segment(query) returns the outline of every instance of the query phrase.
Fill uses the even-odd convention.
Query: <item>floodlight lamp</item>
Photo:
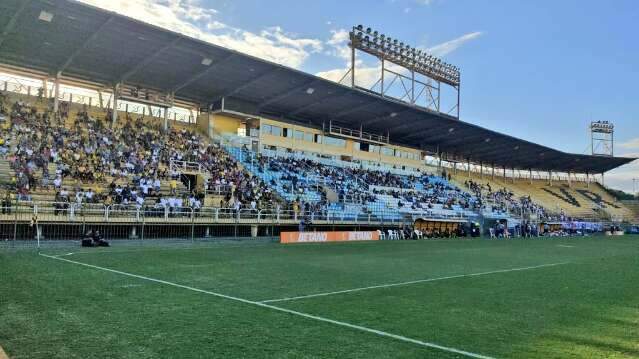
[[[361,24],[357,26],[357,30],[362,31],[363,29],[363,24],[362,26]]]
[[[377,37],[378,35],[378,31],[374,31],[373,34],[374,37]]]
[[[42,21],[49,22],[51,22],[54,16],[53,14],[46,11],[42,10],[39,15],[38,19]]]
[[[203,60],[202,58],[201,64],[205,66],[210,66],[212,64],[213,60],[210,58],[204,58]]]
[[[370,34],[372,31],[372,30],[369,26],[366,30],[366,33]]]

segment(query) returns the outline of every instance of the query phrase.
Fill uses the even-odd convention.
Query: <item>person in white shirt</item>
[[[145,200],[143,196],[141,195],[140,195],[136,197],[136,207],[138,210],[141,209],[144,204]]]
[[[85,195],[87,202],[91,203],[93,200],[94,194],[92,190],[90,189],[87,190],[89,191],[86,191]]]
[[[62,180],[61,176],[58,175],[54,180],[53,183],[56,190],[59,190],[61,186],[62,182]]]
[[[83,200],[84,196],[84,192],[81,190],[80,190],[76,192],[76,200],[77,204],[81,204]]]

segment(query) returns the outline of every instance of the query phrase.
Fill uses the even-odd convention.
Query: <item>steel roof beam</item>
[[[174,47],[178,43],[182,40],[182,36],[178,36],[169,43],[163,46],[159,49],[155,51],[152,55],[146,57],[136,65],[120,76],[117,83],[122,83],[129,79],[130,77],[134,75],[143,68],[149,64],[153,61],[164,52],[169,49]]]
[[[300,91],[313,85],[319,81],[319,79],[313,79],[291,89],[285,92],[275,96],[257,105],[258,110],[260,110],[264,107],[268,105],[282,100]]]
[[[397,112],[395,112],[385,115],[374,118],[373,119],[369,121],[363,122],[363,127],[368,127],[374,124],[381,122],[390,118],[397,118],[399,116],[405,113],[412,111],[414,109],[407,109]],[[391,117],[392,113],[396,113],[395,117],[392,116]]]
[[[232,53],[225,57],[213,64],[212,64],[205,69],[195,74],[181,83],[173,87],[172,92],[176,93],[209,73],[227,61],[237,56],[237,53]]]
[[[3,44],[6,39],[9,32],[13,29],[19,18],[26,9],[27,7],[31,2],[31,0],[24,0],[21,6],[11,18],[10,20],[5,27],[0,35],[0,46],[1,48]]]
[[[330,100],[331,100],[336,97],[341,96],[345,93],[341,91],[334,94],[329,95],[319,100],[298,108],[293,111],[286,114],[285,117],[292,117],[297,115],[317,105],[319,105],[325,103]]]
[[[375,104],[378,100],[372,100],[374,101],[369,101],[362,104],[354,107],[350,106],[346,109],[339,112],[332,117],[335,118],[339,118],[360,110]]]
[[[223,98],[232,96],[236,94],[250,86],[275,73],[276,73],[282,69],[279,67],[275,67],[277,68],[270,69],[258,76],[241,85],[236,87],[232,90],[222,95],[217,97],[213,102],[219,101]]]
[[[91,35],[87,37],[83,43],[68,57],[62,65],[58,67],[57,72],[62,74],[66,69],[81,52],[86,49],[91,42],[101,33],[103,29],[111,23],[115,18],[114,16],[110,16],[107,20],[102,23]]]

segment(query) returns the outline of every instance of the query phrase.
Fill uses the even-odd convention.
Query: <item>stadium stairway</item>
[[[14,172],[10,165],[9,161],[3,158],[0,158],[0,185],[11,185],[12,183],[12,179],[14,176]]]

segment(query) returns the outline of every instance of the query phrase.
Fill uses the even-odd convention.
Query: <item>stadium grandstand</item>
[[[604,173],[634,159],[630,158],[569,154],[479,127],[438,111],[330,81],[72,1],[4,2],[0,59],[5,76],[2,84],[2,178],[7,189],[3,197],[3,234],[18,238],[49,237],[80,236],[88,224],[99,225],[109,237],[181,235],[272,235],[305,221],[316,226],[387,229],[413,225],[417,219],[428,221],[428,236],[449,236],[471,223],[479,225],[486,234],[496,221],[520,235],[526,227],[538,229],[576,227],[596,230],[601,222],[621,223],[637,216],[604,188]],[[160,225],[168,222],[187,232],[167,233]],[[148,227],[141,232],[137,224],[142,222]]]
[[[461,76],[459,68],[361,25],[353,27],[349,35],[352,66],[341,82],[335,82],[73,0],[0,0],[0,325],[0,358],[367,358],[639,358],[637,322],[639,202],[606,186],[607,173],[636,159],[612,155],[612,123],[592,122],[593,155],[569,153],[465,122],[461,110]],[[357,86],[355,59],[362,51],[383,61],[377,89]],[[440,99],[446,86],[455,93],[448,112]],[[403,92],[386,91],[393,78],[402,78]],[[605,153],[595,152],[595,140],[602,144]]]

